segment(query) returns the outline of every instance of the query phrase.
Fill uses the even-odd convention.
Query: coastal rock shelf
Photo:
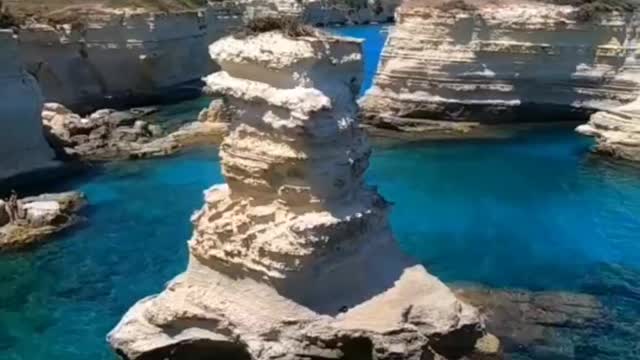
[[[636,100],[639,88],[639,70],[637,58],[638,20],[634,14],[608,13],[590,20],[580,20],[578,7],[554,5],[540,1],[484,1],[466,0],[467,6],[449,6],[442,0],[405,1],[397,13],[397,24],[387,40],[374,83],[361,103],[366,118],[375,123],[409,129],[420,124],[419,120],[412,124],[413,119],[465,121],[489,123],[550,121],[549,116],[556,120],[571,120],[584,119],[595,110],[612,108]]]
[[[127,359],[206,359],[213,354],[225,359],[397,359],[457,358],[469,355],[495,356],[500,347],[486,345],[487,335],[479,311],[456,298],[453,291],[401,252],[393,238],[387,217],[391,206],[372,187],[365,185],[363,177],[372,150],[356,120],[356,100],[362,69],[360,42],[317,33],[292,39],[274,31],[246,37],[227,37],[210,46],[210,53],[223,69],[205,79],[210,90],[224,95],[232,111],[230,131],[220,148],[221,165],[226,184],[213,186],[205,192],[205,206],[192,217],[195,230],[189,243],[190,257],[187,271],[173,280],[161,294],[143,299],[131,308],[107,338],[117,353]]]
[[[85,206],[87,202],[83,193],[77,192],[68,192],[55,194],[47,194],[19,199],[14,195],[6,200],[0,200],[0,251],[15,249],[27,246],[41,240],[54,233],[76,224],[81,218],[76,213]]]
[[[54,160],[54,153],[45,140],[40,118],[43,101],[42,94],[35,79],[26,72],[20,58],[17,46],[17,40],[11,30],[0,30],[0,84],[0,181],[8,179],[35,171],[46,171],[57,167],[61,164]]]
[[[84,118],[72,112],[61,104],[51,103],[45,104],[42,115],[44,127],[48,131],[49,139],[58,148],[64,157],[93,161],[102,161],[124,159],[139,159],[172,155],[187,146],[218,144],[222,135],[227,131],[228,122],[224,115],[224,105],[220,100],[216,100],[200,115],[198,120],[184,124],[175,131],[165,135],[165,131],[160,125],[151,123],[150,118],[157,109],[152,107],[144,108],[134,108],[127,111],[116,111],[112,109],[102,109]]]
[[[637,101],[611,110],[600,111],[592,115],[589,122],[578,127],[576,131],[584,135],[595,137],[597,143],[595,149],[598,152],[620,158],[635,161],[640,161],[640,102]]]

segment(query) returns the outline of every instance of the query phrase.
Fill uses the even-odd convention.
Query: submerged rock
[[[395,126],[400,130],[413,130],[424,125],[420,119],[494,123],[584,120],[595,110],[612,108],[635,100],[640,86],[635,48],[638,38],[638,16],[613,12],[587,20],[581,18],[581,7],[567,5],[556,5],[541,1],[483,1],[407,0],[397,11],[397,24],[388,37],[372,87],[361,101],[364,115],[369,122],[382,126]],[[424,131],[433,131],[429,126]]]
[[[0,251],[18,248],[30,245],[45,238],[49,235],[62,230],[76,223],[80,218],[75,214],[86,205],[86,199],[83,193],[77,192],[67,192],[55,194],[45,194],[33,197],[26,197],[15,201],[9,200],[0,200]]]
[[[535,292],[511,290],[501,290],[469,287],[456,289],[456,295],[480,309],[486,317],[487,330],[499,337],[507,354],[524,353],[529,354],[531,358],[570,359],[581,358],[575,353],[594,332],[609,325],[607,311],[597,298],[590,295],[565,292]]]
[[[459,299],[443,283],[401,252],[393,237],[388,221],[389,203],[363,181],[372,149],[356,120],[356,100],[362,69],[360,42],[320,34],[293,38],[274,31],[241,38],[227,37],[209,47],[212,57],[221,64],[223,70],[206,78],[210,90],[224,95],[232,111],[230,131],[220,148],[221,165],[227,184],[214,186],[205,192],[205,206],[191,217],[195,230],[189,243],[190,257],[187,271],[173,280],[161,294],[145,298],[132,307],[107,337],[111,345],[124,359],[205,359],[216,357],[227,359],[456,359],[466,356],[495,357],[499,347],[486,333],[479,311]]]

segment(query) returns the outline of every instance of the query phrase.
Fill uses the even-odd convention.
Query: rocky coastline
[[[107,338],[117,353],[125,359],[160,359],[170,354],[173,359],[203,359],[214,354],[231,359],[303,359],[307,358],[388,359],[458,358],[491,350],[486,356],[496,355],[496,347],[475,347],[487,337],[479,311],[456,298],[452,291],[399,251],[388,224],[389,203],[362,181],[371,152],[364,133],[357,127],[355,100],[362,74],[360,42],[319,34],[289,37],[276,30],[241,38],[227,37],[211,45],[210,52],[223,70],[206,78],[210,90],[224,95],[232,111],[230,130],[219,151],[226,184],[214,186],[205,192],[205,206],[192,217],[195,230],[189,243],[190,257],[187,271],[172,281],[162,293],[142,300],[131,309]]]
[[[596,152],[631,161],[640,161],[640,102],[635,101],[629,104],[609,110],[604,110],[593,114],[587,123],[579,126],[575,129],[578,133],[595,138],[596,142],[594,149]]]
[[[158,109],[152,107],[131,109],[126,111],[118,111],[111,109],[102,109],[86,117],[79,116],[60,104],[50,103],[45,104],[42,115],[44,127],[52,144],[68,158],[86,161],[132,160],[172,155],[188,147],[204,144],[216,144],[226,132],[228,124],[224,114],[224,104],[219,100],[214,100],[209,107],[201,112],[198,120],[184,124],[175,131],[169,133],[160,125],[153,123],[153,113]]]
[[[395,28],[388,37],[373,85],[361,101],[363,117],[371,124],[403,131],[431,131],[429,121],[474,122],[486,124],[524,122],[542,122],[552,120],[583,121],[596,110],[613,108],[636,100],[640,87],[636,50],[638,23],[635,14],[612,12],[588,20],[580,19],[580,8],[576,6],[551,4],[540,1],[465,1],[466,6],[445,6],[447,2],[438,0],[422,1],[404,1],[397,11]]]
[[[46,194],[18,199],[15,193],[5,200],[0,200],[0,252],[24,248],[42,240],[54,233],[58,232],[75,224],[83,218],[76,214],[86,205],[87,201],[83,193],[77,192],[68,192],[55,194]]]
[[[296,1],[292,0],[262,1],[230,1],[210,2],[202,8],[167,12],[138,8],[111,8],[89,2],[83,5],[77,4],[29,18],[18,28],[19,50],[29,72],[38,80],[46,101],[64,104],[73,111],[84,115],[102,108],[114,107],[120,109],[189,99],[201,95],[202,77],[216,69],[217,65],[206,56],[208,45],[225,35],[239,30],[250,19],[272,15],[297,17],[301,21],[319,26],[357,24],[392,21],[399,0],[368,0],[353,4],[345,1],[330,4],[323,1]],[[28,5],[9,1],[9,10],[19,12]],[[126,73],[128,76],[112,76],[118,73]]]

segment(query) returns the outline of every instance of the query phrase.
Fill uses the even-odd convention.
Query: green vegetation
[[[8,8],[4,6],[3,2],[0,0],[0,29],[17,27],[21,22],[19,18],[10,12]]]
[[[546,0],[544,2],[561,5],[570,5],[578,7],[577,20],[582,21],[589,21],[595,19],[601,15],[614,12],[629,13],[637,10],[640,4],[640,0]]]

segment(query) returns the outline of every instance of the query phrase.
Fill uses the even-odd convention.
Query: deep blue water
[[[398,241],[405,250],[422,261],[436,275],[449,282],[472,282],[494,287],[539,290],[567,290],[598,295],[614,313],[613,326],[598,330],[582,341],[576,359],[638,359],[640,303],[640,168],[589,154],[590,141],[576,136],[570,128],[522,133],[509,139],[429,142],[376,146],[368,176],[369,182],[379,186],[381,193],[396,204],[391,219]],[[117,163],[96,167],[90,176],[45,187],[47,191],[78,189],[86,193],[92,205],[83,213],[90,219],[83,225],[61,234],[43,245],[22,252],[0,255],[0,360],[60,360],[113,359],[103,337],[134,302],[163,288],[164,283],[184,269],[187,255],[186,242],[191,233],[190,214],[202,205],[202,190],[222,181],[215,149],[209,147],[167,159]],[[198,101],[164,109],[161,116],[172,119],[196,114],[202,104]],[[372,31],[369,27],[352,31]]]
[[[377,68],[379,57],[387,37],[390,26],[370,25],[359,25],[361,26],[356,26],[337,28],[330,30],[341,35],[357,38],[364,39],[365,41],[362,48],[364,57],[364,75],[363,82],[360,94],[363,95],[366,90],[370,87]]]

